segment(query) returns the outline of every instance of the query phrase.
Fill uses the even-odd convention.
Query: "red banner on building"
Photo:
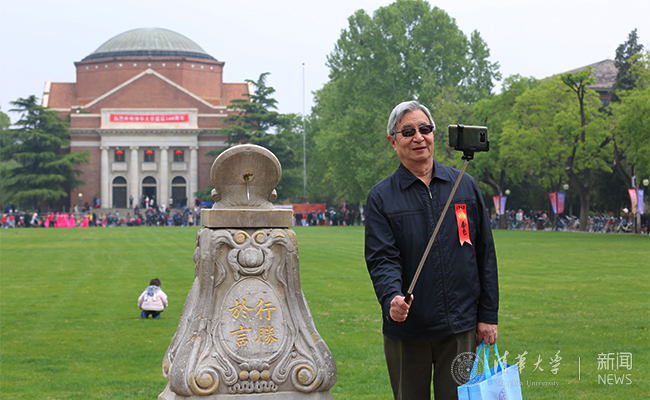
[[[110,114],[110,122],[142,123],[143,122],[160,123],[183,122],[189,122],[189,114],[141,114],[137,115],[133,114]]]

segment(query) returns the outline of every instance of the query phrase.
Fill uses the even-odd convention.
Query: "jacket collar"
[[[401,163],[396,173],[399,180],[401,189],[403,190],[407,188],[416,182],[421,181],[416,176]],[[432,181],[435,179],[439,179],[445,181],[451,181],[452,179],[449,175],[448,169],[439,164],[434,158],[433,163],[434,163],[432,177]]]

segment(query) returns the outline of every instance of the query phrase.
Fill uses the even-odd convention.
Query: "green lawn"
[[[194,278],[193,253],[197,228],[140,228],[36,229],[0,230],[0,397],[8,399],[155,399],[167,384],[161,373],[161,360],[175,332],[186,296]],[[524,399],[622,399],[647,398],[650,393],[650,240],[647,236],[507,231],[494,231],[499,261],[501,296],[499,349],[513,365],[517,356],[526,354],[525,368],[521,371]],[[363,227],[297,227],[302,288],[310,306],[317,329],[334,354],[339,376],[331,392],[336,400],[391,398],[383,356],[380,313],[363,260]],[[140,320],[137,298],[153,277],[159,277],[171,303],[160,320]],[[601,360],[609,353],[614,362],[624,360],[619,353],[632,353],[631,366],[605,371]],[[555,375],[550,362],[558,352],[561,359]]]

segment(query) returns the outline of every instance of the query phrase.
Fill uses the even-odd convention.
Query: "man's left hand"
[[[494,345],[497,341],[497,324],[491,324],[483,323],[479,322],[477,326],[477,345],[481,343],[481,341],[485,341],[486,344]]]

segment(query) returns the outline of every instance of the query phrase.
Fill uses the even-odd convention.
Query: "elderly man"
[[[435,125],[428,109],[414,100],[397,105],[390,115],[387,128],[388,140],[402,163],[394,173],[377,184],[368,194],[365,236],[365,259],[383,314],[384,349],[394,398],[407,400],[430,399],[432,368],[435,399],[456,399],[459,378],[468,380],[468,374],[455,369],[458,365],[458,356],[465,352],[474,352],[481,340],[493,345],[497,340],[498,299],[497,264],[493,239],[483,199],[476,181],[469,175],[463,176],[419,277],[410,300],[406,303],[405,295],[460,171],[440,164],[433,159]]]

